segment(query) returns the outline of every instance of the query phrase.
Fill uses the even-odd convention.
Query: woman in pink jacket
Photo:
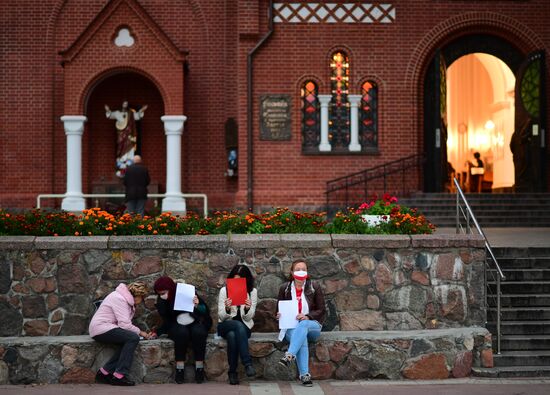
[[[143,301],[143,297],[149,293],[145,283],[138,281],[129,285],[121,284],[105,298],[92,318],[89,327],[89,334],[95,340],[103,343],[120,345],[121,347],[97,373],[95,379],[96,383],[102,383],[121,386],[132,386],[136,384],[127,377],[132,363],[135,350],[141,337],[148,339],[150,334],[141,330],[131,322],[135,312],[135,306]]]

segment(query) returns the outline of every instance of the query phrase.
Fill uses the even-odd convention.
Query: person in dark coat
[[[189,343],[192,346],[195,360],[195,382],[201,384],[204,380],[204,361],[206,350],[206,342],[209,331],[212,325],[212,321],[209,309],[204,300],[197,295],[194,298],[194,312],[189,312],[179,311],[174,309],[176,289],[177,286],[173,279],[167,276],[163,276],[156,280],[154,287],[155,292],[158,296],[155,306],[163,321],[161,326],[153,333],[153,338],[166,333],[170,339],[174,341],[174,345],[176,366],[175,379],[176,383],[180,384],[184,383],[184,370],[187,350]]]
[[[143,165],[141,156],[135,155],[133,159],[134,163],[126,169],[124,177],[124,184],[126,188],[125,196],[127,208],[126,212],[144,216],[145,204],[147,200],[147,187],[151,181],[147,167]]]

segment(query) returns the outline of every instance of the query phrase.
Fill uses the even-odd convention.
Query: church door
[[[546,174],[545,133],[546,129],[545,104],[545,88],[544,84],[545,68],[545,61],[544,52],[538,50],[528,55],[516,73],[515,102],[515,120],[514,131],[510,145],[513,154],[515,174],[515,192],[543,192],[546,188]]]

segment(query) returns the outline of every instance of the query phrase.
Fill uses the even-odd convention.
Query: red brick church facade
[[[547,54],[550,43],[550,6],[547,0],[505,0],[483,1],[455,0],[388,0],[381,2],[342,1],[226,0],[25,0],[0,3],[0,152],[0,208],[33,207],[38,193],[65,193],[67,180],[67,140],[60,116],[81,114],[87,118],[82,136],[82,192],[91,193],[101,185],[118,182],[113,171],[116,141],[113,121],[105,118],[104,104],[116,109],[126,99],[134,106],[149,105],[141,124],[141,153],[160,192],[165,190],[167,147],[162,115],[185,115],[181,143],[181,192],[207,194],[212,208],[291,206],[312,208],[324,205],[326,181],[427,150],[425,91],[426,74],[439,50],[468,37],[493,37],[524,57],[537,50]],[[308,124],[303,91],[309,81],[317,96],[334,94],[334,77],[346,79],[346,93],[365,101],[365,82],[376,87],[375,130],[360,129],[359,150],[352,151],[348,134],[337,148],[333,134],[330,152],[318,147],[322,108],[317,101],[312,111],[315,116]],[[280,129],[269,129],[269,116],[262,102],[266,97],[288,106],[282,120],[290,123]],[[543,190],[549,185],[545,119],[550,103],[544,99],[541,110]],[[228,176],[228,150],[234,148],[238,153],[238,170],[234,176]],[[411,177],[422,191],[430,172],[421,167]],[[132,46],[120,46],[114,43],[122,28],[132,36]],[[339,77],[334,70],[334,53],[344,54],[344,73]],[[363,107],[360,100],[358,117],[364,121]],[[548,83],[539,96],[549,97]],[[548,80],[548,72],[545,68],[541,80]]]

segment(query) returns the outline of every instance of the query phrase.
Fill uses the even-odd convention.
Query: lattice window
[[[314,81],[307,81],[302,85],[301,92],[302,129],[302,135],[303,139],[302,146],[303,151],[318,151],[318,147],[320,142],[320,124],[319,113],[318,86]]]
[[[359,139],[363,151],[367,148],[378,148],[378,87],[376,83],[371,81],[365,81],[361,88],[361,104],[359,118]]]
[[[349,103],[347,98],[349,91],[349,62],[348,57],[343,51],[337,51],[332,56],[330,64],[331,72],[331,90],[332,98],[329,107],[329,138],[333,151],[347,151],[350,139],[349,128],[350,124]]]

